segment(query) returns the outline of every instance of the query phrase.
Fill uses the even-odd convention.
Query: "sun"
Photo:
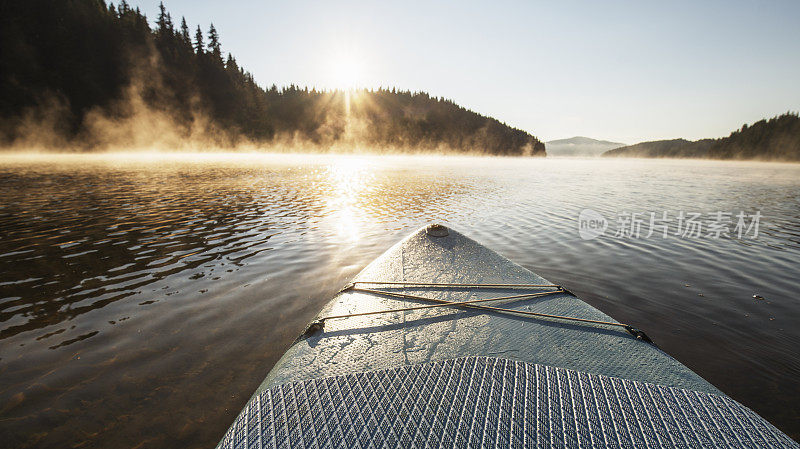
[[[330,63],[329,73],[331,86],[336,89],[349,90],[355,89],[363,86],[364,82],[364,65],[362,59],[357,56],[353,51],[340,51],[335,54]]]

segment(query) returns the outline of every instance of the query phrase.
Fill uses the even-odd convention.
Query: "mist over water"
[[[0,435],[12,447],[213,447],[274,363],[321,306],[355,274],[395,242],[432,221],[447,224],[556,283],[562,284],[618,320],[643,328],[660,347],[797,439],[800,362],[800,305],[796,298],[800,261],[800,165],[701,161],[369,156],[132,153],[123,155],[0,155],[0,381]],[[616,215],[625,212],[762,212],[758,239],[616,238],[607,234],[591,241],[579,238],[577,216],[589,207],[616,225]]]

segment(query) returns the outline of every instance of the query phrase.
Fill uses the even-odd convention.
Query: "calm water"
[[[0,159],[0,443],[12,447],[213,447],[272,365],[316,312],[348,279],[399,239],[432,220],[446,223],[561,285],[618,319],[644,329],[661,347],[740,402],[752,408],[797,439],[800,435],[800,295],[800,165],[677,161],[546,160],[424,157],[241,156],[231,159],[218,157],[158,158],[60,157],[58,163],[6,156]],[[660,231],[648,238],[613,238],[619,213],[677,211],[762,213],[758,238],[661,238]],[[599,212],[611,222],[605,236],[592,240],[580,239],[576,217],[585,207]]]

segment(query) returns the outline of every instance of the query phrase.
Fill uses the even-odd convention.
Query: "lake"
[[[443,222],[569,290],[615,318],[643,329],[659,346],[738,401],[751,408],[796,439],[800,438],[800,297],[800,165],[715,161],[483,158],[477,157],[206,154],[140,154],[122,155],[0,155],[0,432],[7,447],[61,447],[213,448],[273,364],[327,300],[367,264],[409,233],[430,222]]]

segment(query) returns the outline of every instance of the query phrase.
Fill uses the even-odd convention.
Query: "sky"
[[[293,84],[318,88],[359,87],[394,87],[448,98],[463,106],[525,130],[545,141],[579,135],[625,143],[681,137],[691,139],[725,136],[742,125],[800,108],[800,1],[757,0],[747,1],[516,1],[404,1],[400,2],[352,1],[165,0],[165,5],[177,24],[184,15],[192,31],[199,24],[205,31],[212,22],[220,33],[223,52],[230,52],[261,86]],[[133,0],[153,22],[158,12],[158,0]]]

